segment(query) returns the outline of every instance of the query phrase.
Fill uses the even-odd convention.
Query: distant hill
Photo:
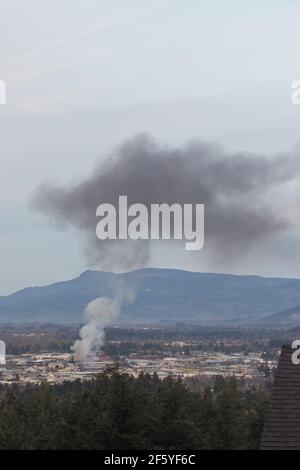
[[[89,301],[101,295],[109,295],[112,291],[112,287],[119,279],[136,291],[136,299],[134,303],[123,308],[118,323],[196,323],[206,325],[218,324],[231,325],[260,323],[264,317],[300,305],[300,279],[265,278],[257,276],[240,276],[224,274],[200,273],[166,269],[145,269],[121,274],[115,274],[98,271],[86,271],[76,278],[47,286],[26,288],[10,295],[0,297],[0,322],[80,323],[83,319],[82,312]]]
[[[269,315],[265,317],[261,320],[261,324],[268,326],[274,325],[279,326],[294,326],[299,325],[300,327],[300,306],[296,306],[291,308]]]

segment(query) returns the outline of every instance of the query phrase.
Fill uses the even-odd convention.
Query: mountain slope
[[[197,322],[202,324],[223,323],[231,324],[256,322],[269,315],[295,306],[300,304],[300,279],[265,278],[257,276],[238,276],[225,274],[199,273],[166,269],[145,269],[122,274],[115,274],[98,271],[86,271],[77,278],[41,287],[26,288],[8,296],[0,296],[0,322],[25,322],[78,323],[83,321],[82,311],[89,301],[101,295],[110,295],[116,282],[122,281],[137,293],[135,303],[122,309],[119,321],[148,323],[155,322]]]
[[[279,326],[285,326],[300,325],[300,306],[296,306],[273,314],[272,314],[265,317],[261,320],[261,324],[268,326],[274,325]]]

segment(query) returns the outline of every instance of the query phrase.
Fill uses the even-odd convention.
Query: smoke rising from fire
[[[86,323],[80,330],[79,334],[80,339],[75,342],[71,349],[74,351],[74,359],[77,361],[83,362],[93,356],[93,354],[103,346],[105,338],[105,332],[104,328],[112,323],[117,317],[119,313],[120,306],[119,301],[104,297],[96,298],[88,304],[85,311]]]
[[[63,228],[76,228],[84,239],[89,263],[109,270],[141,268],[149,263],[151,243],[147,240],[113,240],[99,241],[96,237],[96,208],[103,203],[111,203],[117,208],[119,195],[128,195],[128,204],[141,203],[148,207],[153,203],[205,204],[205,240],[204,253],[207,258],[219,261],[236,260],[241,264],[242,258],[252,252],[257,260],[264,251],[273,247],[276,254],[282,250],[282,238],[295,228],[298,197],[300,160],[296,153],[279,154],[271,156],[264,156],[247,153],[228,153],[218,145],[194,140],[182,147],[175,148],[159,145],[149,136],[139,135],[120,145],[105,162],[97,165],[90,177],[78,183],[67,186],[44,184],[36,191],[32,200],[32,206],[48,216],[52,222]],[[105,335],[104,328],[117,319],[124,297],[124,288],[117,290],[116,298],[98,298],[89,303],[85,311],[86,323],[80,330],[80,339],[74,343],[75,360],[84,362],[103,346]],[[286,249],[287,244],[283,242],[283,254]],[[194,259],[201,260],[202,253]]]
[[[114,204],[117,208],[119,195],[128,195],[128,204],[142,203],[149,207],[151,203],[205,203],[205,246],[203,251],[206,258],[221,261],[231,259],[241,259],[260,244],[262,251],[274,242],[278,253],[278,237],[287,233],[295,224],[294,215],[298,198],[300,159],[296,152],[269,156],[238,152],[226,152],[220,145],[193,140],[181,147],[174,148],[157,144],[153,138],[147,135],[138,135],[118,146],[104,163],[99,163],[90,176],[78,183],[63,186],[46,183],[40,186],[35,193],[32,200],[32,207],[47,215],[52,222],[63,228],[76,228],[84,238],[88,263],[106,269],[132,269],[146,266],[149,261],[151,243],[147,240],[112,240],[100,241],[96,238],[95,229],[97,221],[95,212],[98,205],[106,202]],[[198,268],[201,268],[201,254],[194,258],[200,260]]]
[[[100,350],[105,341],[105,327],[110,325],[118,318],[122,305],[132,303],[135,297],[134,292],[126,287],[125,285],[115,281],[113,288],[115,294],[115,298],[101,297],[92,300],[87,306],[84,313],[86,322],[84,326],[80,329],[79,334],[80,339],[76,340],[71,349],[74,351],[74,359],[80,362],[84,362],[92,358],[96,352]]]

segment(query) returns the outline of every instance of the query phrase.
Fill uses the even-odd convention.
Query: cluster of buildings
[[[225,377],[234,376],[248,380],[253,380],[258,377],[267,377],[276,367],[276,360],[264,360],[260,353],[245,354],[241,353],[234,353],[230,354],[207,352],[195,352],[191,355],[178,354],[174,356],[146,355],[131,353],[126,356],[118,358],[121,371],[137,377],[142,372],[152,374],[156,373],[159,378],[170,377],[188,379],[194,377],[213,377],[220,375]],[[42,353],[40,354],[24,354],[13,356],[8,356],[4,362],[0,363],[0,383],[38,384],[45,381],[51,384],[57,384],[78,379],[83,380],[89,380],[115,363],[111,357],[106,355],[98,355],[92,360],[84,364],[74,362],[73,355],[68,353]]]
[[[229,355],[223,353],[209,352],[194,353],[190,356],[178,355],[174,357],[154,358],[141,357],[137,355],[131,354],[127,359],[127,371],[137,377],[142,371],[151,374],[157,373],[158,377],[163,378],[168,376],[185,379],[197,376],[213,377],[219,375],[225,377],[234,376],[246,379],[253,379],[259,376],[268,376],[276,366],[276,360],[270,360],[267,361],[261,357],[261,353],[253,353],[249,354],[237,353],[233,353]]]
[[[68,353],[42,353],[40,354],[25,354],[13,356],[7,356],[6,360],[6,364],[0,367],[0,384],[11,383],[28,384],[39,384],[45,381],[51,384],[57,384],[78,379],[83,380],[89,380],[95,375],[106,369],[109,364],[112,365],[114,362],[110,358],[102,362],[101,357],[97,358],[84,366],[78,363],[74,362],[73,355]]]

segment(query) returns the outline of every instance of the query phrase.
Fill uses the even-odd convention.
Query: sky
[[[230,151],[242,151],[266,154],[292,151],[300,146],[300,106],[291,105],[291,83],[300,77],[300,0],[254,0],[250,2],[211,0],[125,0],[55,0],[51,2],[2,0],[0,20],[0,79],[6,82],[7,92],[6,105],[0,105],[1,170],[0,177],[1,205],[0,296],[27,286],[42,285],[73,277],[89,267],[83,253],[80,240],[73,232],[53,229],[48,220],[31,209],[29,201],[36,187],[46,180],[55,181],[62,185],[79,180],[90,174],[97,161],[105,159],[116,145],[140,132],[147,132],[162,144],[181,146],[193,138],[219,143]],[[279,276],[300,276],[300,265],[288,251],[284,263],[274,255],[272,259],[258,263],[248,258],[238,267],[222,266],[222,271]],[[152,265],[211,271],[219,268],[208,261],[195,265],[178,253],[159,253],[153,256]]]

